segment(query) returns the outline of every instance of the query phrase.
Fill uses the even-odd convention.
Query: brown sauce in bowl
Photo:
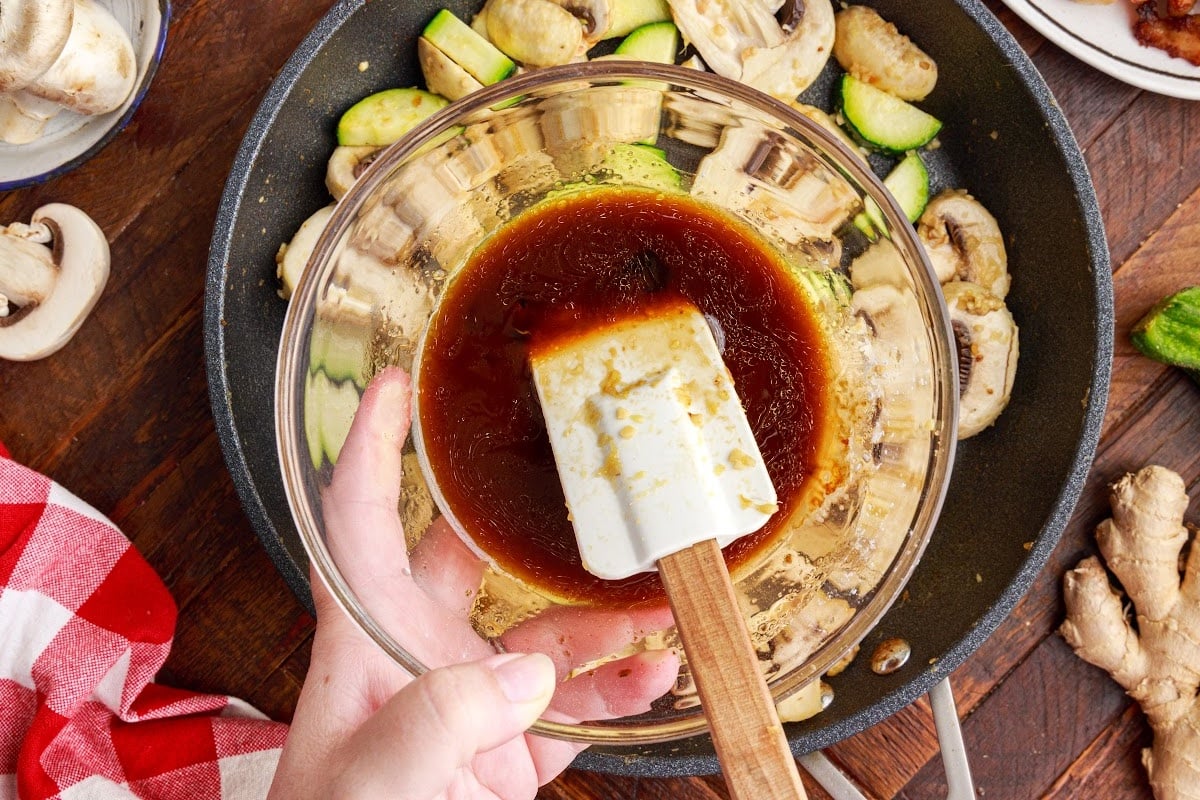
[[[479,247],[446,289],[425,340],[420,364],[418,406],[426,456],[446,503],[473,541],[504,571],[551,595],[611,607],[664,597],[657,573],[611,582],[591,576],[582,567],[528,363],[530,339],[539,332],[558,333],[604,323],[677,297],[691,302],[717,323],[725,341],[723,354],[779,497],[780,511],[761,530],[726,547],[726,562],[735,570],[772,540],[814,474],[826,411],[829,370],[824,334],[801,289],[787,275],[792,268],[753,228],[715,208],[685,196],[606,186],[546,202],[518,216]]]

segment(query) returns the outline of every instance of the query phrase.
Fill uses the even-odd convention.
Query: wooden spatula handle
[[[657,562],[662,577],[728,786],[734,800],[804,800],[806,796],[775,707],[762,675],[720,550],[715,540],[708,540],[668,556]]]

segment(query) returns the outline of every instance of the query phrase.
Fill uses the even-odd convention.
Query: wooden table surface
[[[56,478],[119,524],[164,578],[181,610],[174,650],[160,679],[170,685],[240,695],[278,719],[288,719],[304,677],[314,623],[277,574],[241,509],[218,445],[208,399],[202,344],[202,311],[207,249],[223,183],[248,122],[277,70],[329,5],[330,1],[175,0],[169,47],[154,87],[128,128],[91,162],[56,181],[0,196],[0,223],[23,220],[41,203],[60,200],[80,205],[94,216],[110,237],[115,267],[104,299],[70,346],[48,360],[0,365],[0,436],[15,458]],[[1107,676],[1076,659],[1055,631],[1062,618],[1060,576],[1091,548],[1091,530],[1107,514],[1106,485],[1125,471],[1156,461],[1183,473],[1193,497],[1192,520],[1200,520],[1200,390],[1183,375],[1138,356],[1128,343],[1128,328],[1158,297],[1200,280],[1200,105],[1146,93],[1095,72],[1051,45],[996,3],[992,6],[1042,70],[1084,149],[1104,215],[1114,270],[1117,321],[1114,375],[1104,433],[1088,484],[1062,542],[1018,608],[952,678],[979,796],[989,798],[1077,797],[1150,798],[1138,757],[1150,734],[1139,712]],[[881,724],[833,747],[828,753],[874,798],[939,798],[945,791],[928,704],[921,701]],[[673,780],[625,779],[570,770],[538,795],[547,798],[722,798],[728,796],[720,776]]]

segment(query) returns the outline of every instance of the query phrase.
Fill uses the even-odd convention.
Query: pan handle
[[[931,689],[929,696],[938,737],[948,787],[947,800],[975,800],[975,790],[949,678],[946,678]],[[799,762],[834,800],[868,800],[841,770],[820,750],[800,757]]]

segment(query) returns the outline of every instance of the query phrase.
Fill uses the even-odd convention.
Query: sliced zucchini
[[[333,381],[350,381],[361,389],[365,388],[369,343],[363,339],[365,331],[358,325],[318,319],[314,322],[310,347],[310,370],[322,372]]]
[[[544,200],[551,200],[595,188],[600,185],[631,185],[661,192],[684,192],[682,175],[669,162],[664,151],[657,147],[641,143],[618,142],[611,145],[603,158],[578,179],[566,181],[546,194]]]
[[[669,163],[663,150],[654,146],[643,144],[616,143],[600,163],[600,171],[609,173],[625,182],[653,189],[672,191],[681,191],[683,187],[681,174]]]
[[[303,407],[303,426],[310,459],[314,469],[320,470],[323,462],[323,452],[320,436],[320,426],[319,401],[317,391],[317,377],[319,373],[309,372],[306,378]]]
[[[456,62],[424,37],[419,37],[417,41],[418,60],[420,64],[427,88],[431,91],[453,101],[482,88],[482,84]]]
[[[360,400],[358,390],[352,382],[336,383],[321,371],[309,373],[305,399],[305,429],[311,457],[315,466],[319,468],[321,463],[320,454],[331,463],[335,464],[346,439]],[[319,455],[314,442],[315,438],[319,445]]]
[[[929,198],[929,175],[924,162],[916,152],[911,152],[894,167],[883,182],[903,210],[909,222],[918,220],[928,204]],[[865,202],[865,211],[855,218],[855,225],[873,239],[878,231],[884,231],[886,227],[882,211],[873,199],[867,198]]]
[[[338,145],[343,146],[386,146],[395,142],[424,119],[449,104],[447,99],[424,90],[413,88],[400,88],[386,90],[369,96],[358,102],[343,114],[337,128]]]
[[[865,143],[873,148],[897,154],[918,148],[930,142],[941,129],[942,123],[936,118],[911,104],[847,74],[842,77],[839,90],[841,109],[849,127]]]
[[[847,278],[839,272],[796,267],[794,273],[798,279],[798,282],[821,319],[832,319],[850,307],[852,288]]]
[[[672,21],[664,21],[643,25],[632,31],[615,49],[614,55],[655,63],[674,64],[679,47],[679,37],[678,30]]]
[[[930,184],[928,171],[921,157],[915,152],[911,152],[902,159],[883,181],[885,185],[896,199],[910,222],[914,222],[921,216],[929,201]]]
[[[617,47],[610,57],[616,59],[631,59],[655,63],[673,64],[679,48],[679,31],[671,21],[651,23],[640,27],[631,32]],[[667,89],[666,85],[659,81],[639,79],[631,79],[624,82],[628,85],[655,90],[647,96],[654,105],[653,118],[657,121],[661,114],[663,92]],[[656,129],[639,140],[640,144],[655,146],[659,137]]]
[[[657,22],[672,21],[672,14],[667,0],[613,0],[610,9],[610,26],[604,37],[609,38],[624,36],[641,27]]]
[[[441,9],[424,29],[422,36],[483,85],[490,85],[510,76],[516,69],[515,63],[479,33],[446,9]]]

